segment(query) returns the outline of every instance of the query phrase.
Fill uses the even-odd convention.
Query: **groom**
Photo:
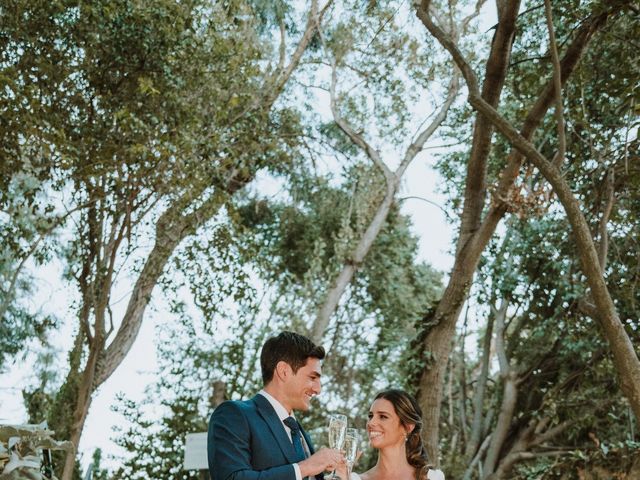
[[[264,387],[254,398],[244,401],[227,401],[218,406],[211,416],[208,433],[208,463],[212,480],[300,480],[313,477],[322,480],[324,470],[333,470],[344,458],[339,450],[323,448],[315,452],[309,437],[294,417],[293,410],[308,411],[311,398],[320,393],[321,361],[325,355],[324,347],[317,346],[309,339],[296,333],[286,331],[267,340],[263,346],[260,359]]]

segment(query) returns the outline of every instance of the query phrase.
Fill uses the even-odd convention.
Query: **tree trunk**
[[[479,228],[486,199],[486,189],[487,163],[490,150],[494,126],[479,114],[474,124],[473,138],[467,172],[460,232],[457,245],[458,252]],[[520,4],[520,0],[508,0],[498,10],[499,22],[492,41],[492,46],[486,66],[485,77],[482,89],[482,96],[487,102],[495,107],[498,105],[506,76],[515,32],[516,20]]]
[[[60,480],[72,480],[76,457],[82,433],[92,399],[93,387],[98,356],[95,350],[92,350],[82,375],[80,384],[78,390],[78,395],[75,407],[73,413],[73,423],[71,426],[69,439],[73,445],[73,449],[66,455],[63,473]]]

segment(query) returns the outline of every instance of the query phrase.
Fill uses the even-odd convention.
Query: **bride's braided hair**
[[[423,423],[421,410],[414,397],[402,390],[394,389],[390,389],[381,392],[376,395],[375,400],[382,398],[390,402],[404,427],[411,424],[415,425],[414,429],[407,435],[406,444],[406,454],[408,463],[416,469],[416,480],[425,480],[429,469],[433,467],[429,466],[426,450],[423,444],[421,435]]]

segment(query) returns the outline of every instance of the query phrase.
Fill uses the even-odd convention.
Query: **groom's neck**
[[[291,416],[292,413],[292,409],[288,400],[286,393],[273,382],[272,382],[267,385],[262,389],[277,400],[285,409]]]

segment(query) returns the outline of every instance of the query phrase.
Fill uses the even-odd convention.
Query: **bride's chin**
[[[379,448],[380,443],[381,442],[377,440],[379,439],[372,440],[371,438],[369,441],[369,446],[373,448]]]

